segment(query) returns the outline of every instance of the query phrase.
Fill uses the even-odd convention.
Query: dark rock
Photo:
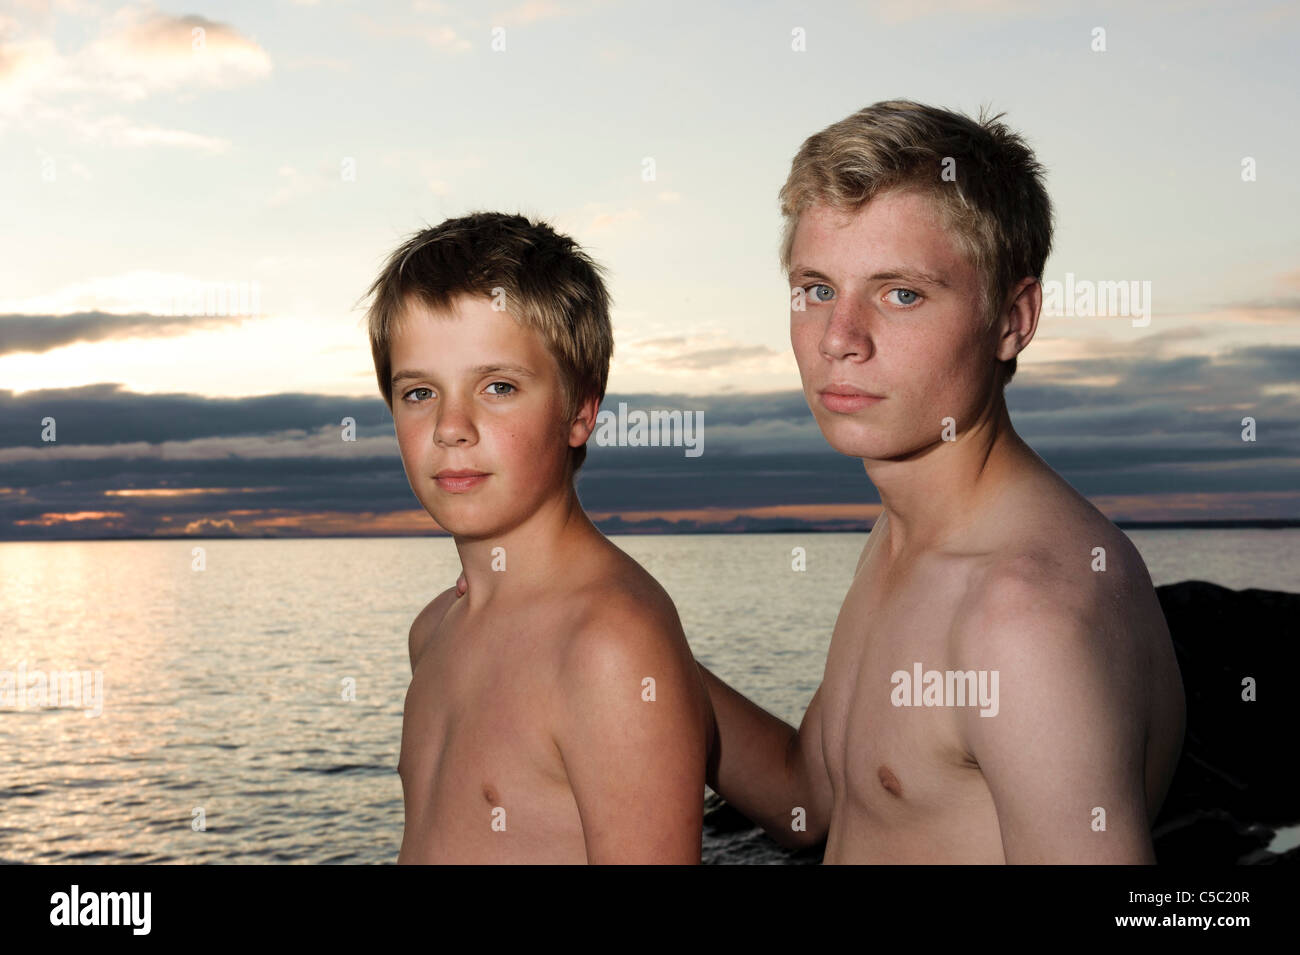
[[[1277,865],[1287,865],[1300,866],[1300,845],[1280,854],[1272,853],[1265,853],[1263,858],[1256,860],[1248,860],[1257,864],[1266,865],[1274,864]]]
[[[786,849],[772,840],[749,819],[714,793],[710,792],[705,801],[704,827],[702,861],[706,864],[818,864],[822,861],[824,845],[796,851]]]
[[[710,792],[706,797],[704,811],[704,831],[718,836],[741,831],[747,831],[755,828],[755,824],[715,793]]]
[[[1290,681],[1300,662],[1300,594],[1248,589],[1240,592],[1198,580],[1156,588],[1172,636],[1187,699],[1187,727],[1182,756],[1154,829],[1157,858],[1163,863],[1189,862],[1230,864],[1245,860],[1264,861],[1273,854],[1254,852],[1246,833],[1261,825],[1270,829],[1300,822],[1300,788],[1290,754],[1295,749],[1290,739],[1300,724],[1300,702]],[[1242,680],[1254,678],[1257,700],[1244,701]],[[1189,857],[1186,848],[1200,838],[1205,843],[1200,857]],[[1225,835],[1224,821],[1236,826],[1236,838]]]
[[[1266,826],[1240,823],[1225,811],[1220,809],[1192,812],[1171,822],[1166,830],[1154,829],[1158,862],[1162,864],[1193,865],[1216,862],[1230,865],[1250,855],[1265,852],[1275,835],[1274,830]]]
[[[733,864],[758,865],[816,865],[822,862],[823,847],[796,851],[787,850],[775,843],[756,827],[746,832],[742,831],[715,838],[705,838],[702,856],[702,863],[718,865]]]

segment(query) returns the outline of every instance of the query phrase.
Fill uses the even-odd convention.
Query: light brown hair
[[[988,329],[1004,310],[1012,287],[1026,276],[1040,280],[1052,245],[1053,213],[1044,182],[1044,171],[1023,139],[998,120],[1005,114],[988,117],[983,109],[977,121],[958,113],[902,99],[875,103],[809,137],[800,147],[779,197],[784,224],[780,253],[782,268],[789,273],[791,252],[800,215],[811,205],[821,203],[847,213],[855,212],[871,199],[889,190],[913,190],[929,198],[944,224],[982,277],[979,308]],[[1002,363],[1002,385],[1010,380],[1016,369],[1016,358]]]
[[[412,298],[432,311],[449,312],[457,298],[465,295],[492,298],[503,293],[506,310],[521,326],[535,330],[558,363],[565,394],[565,422],[571,422],[590,395],[603,401],[613,349],[609,296],[601,269],[574,241],[543,222],[517,215],[480,211],[416,232],[393,252],[366,294],[372,300],[366,318],[379,389],[391,413],[393,406],[391,343],[407,302]],[[571,473],[576,473],[586,458],[586,444],[570,449]]]

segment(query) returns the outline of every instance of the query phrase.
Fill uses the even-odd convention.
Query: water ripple
[[[209,541],[207,570],[193,572],[187,541],[112,541],[0,545],[0,670],[16,665],[104,670],[103,715],[93,719],[74,709],[0,709],[0,749],[7,763],[0,791],[0,863],[266,864],[271,863],[392,864],[401,843],[403,816],[401,781],[395,772],[408,682],[407,629],[416,612],[460,573],[454,542],[446,538],[318,541]],[[790,535],[619,536],[615,542],[652,571],[673,599],[695,655],[761,706],[796,725],[821,678],[831,632],[866,534],[810,534],[794,542]],[[1132,532],[1157,584],[1197,577],[1229,586],[1300,590],[1294,571],[1300,531]],[[790,572],[791,543],[807,547],[807,572]],[[339,679],[355,677],[359,702],[340,703]],[[195,810],[202,810],[207,831],[194,831]]]

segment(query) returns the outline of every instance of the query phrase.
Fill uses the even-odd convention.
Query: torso
[[[1165,622],[1136,552],[1117,529],[1087,505],[1044,510],[1042,538],[989,535],[989,548],[971,548],[965,553],[928,553],[903,566],[890,567],[878,540],[871,540],[836,622],[822,686],[822,750],[834,794],[825,862],[1004,863],[1005,859],[993,797],[965,740],[961,713],[954,707],[899,707],[891,703],[891,674],[920,662],[925,670],[965,669],[970,667],[956,643],[955,626],[981,593],[981,583],[1005,561],[1030,554],[1048,562],[1067,524],[1082,539],[1104,542],[1116,563],[1104,584],[1112,590],[1101,612],[1114,616],[1112,631],[1123,635],[1120,665],[1131,668],[1145,694],[1131,694],[1135,732],[1143,736],[1148,817],[1153,819],[1171,778],[1182,740],[1182,689]],[[989,527],[1009,526],[992,520]],[[1034,527],[1032,518],[1019,525]]]
[[[563,632],[563,623],[545,605],[496,615],[472,627],[463,623],[462,603],[457,602],[433,626],[414,672],[405,703],[399,772],[402,779],[406,813],[399,863],[587,862],[580,816],[546,717],[556,675],[554,640],[545,635]]]

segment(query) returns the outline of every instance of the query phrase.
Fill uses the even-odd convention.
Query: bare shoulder
[[[950,635],[949,648],[959,672],[975,671],[991,688],[991,706],[957,710],[961,740],[994,795],[1007,861],[1154,861],[1148,830],[1173,774],[1183,733],[1182,691],[1170,633],[1144,561],[1129,538],[1089,502],[1060,481],[1040,481],[985,525],[989,546],[977,548]],[[1098,806],[1112,807],[1107,839],[1098,839],[1088,822]]]
[[[638,687],[645,678],[651,677],[660,685],[664,676],[673,684],[689,678],[689,694],[702,689],[675,605],[663,587],[633,559],[620,553],[602,571],[583,583],[573,594],[572,626],[560,661],[562,681],[583,686],[612,681],[618,685],[634,677]]]
[[[974,671],[980,686],[980,707],[964,706],[955,711],[962,746],[978,768],[994,801],[1007,862],[1151,861],[1144,762],[1150,727],[1147,639],[1126,620],[1121,606],[1087,561],[1078,569],[1074,554],[1030,552],[1007,556],[989,569],[981,592],[970,595],[969,610],[955,624],[952,648],[959,672]],[[1110,812],[1108,836],[1099,840],[1089,823],[1099,805]]]
[[[1154,591],[1143,560],[1130,540],[1100,513],[1076,512],[1062,516],[1048,525],[1029,528],[994,547],[971,576],[964,602],[963,629],[974,635],[982,631],[1102,633],[1127,622],[1138,623],[1154,602]]]
[[[707,690],[687,646],[672,600],[647,571],[610,543],[585,556],[553,598],[565,602],[565,625],[554,643],[558,670],[548,702],[552,737],[580,815],[589,862],[699,862],[702,810],[712,717]]]
[[[580,630],[593,631],[622,626],[656,626],[680,633],[680,624],[674,603],[660,583],[634,559],[611,542],[604,550],[600,560],[577,582],[572,596]]]
[[[431,636],[444,617],[447,611],[456,602],[456,588],[453,586],[434,597],[417,615],[411,625],[408,638],[410,660],[413,671]]]
[[[1000,605],[1033,606],[1038,614],[1095,623],[1131,617],[1138,604],[1148,609],[1154,601],[1154,591],[1145,563],[1128,537],[1090,502],[1051,471],[1022,485],[993,518],[999,529],[991,534],[992,544],[972,582],[978,585],[971,596],[995,610]]]
[[[1099,693],[1114,703],[1138,706],[1154,643],[1168,640],[1168,631],[1144,563],[1133,544],[1116,526],[1092,507],[1061,508],[1052,521],[1035,527],[1031,522],[991,551],[971,575],[953,630],[953,653],[964,667],[1003,669],[1006,677],[1056,687],[1062,692]]]

